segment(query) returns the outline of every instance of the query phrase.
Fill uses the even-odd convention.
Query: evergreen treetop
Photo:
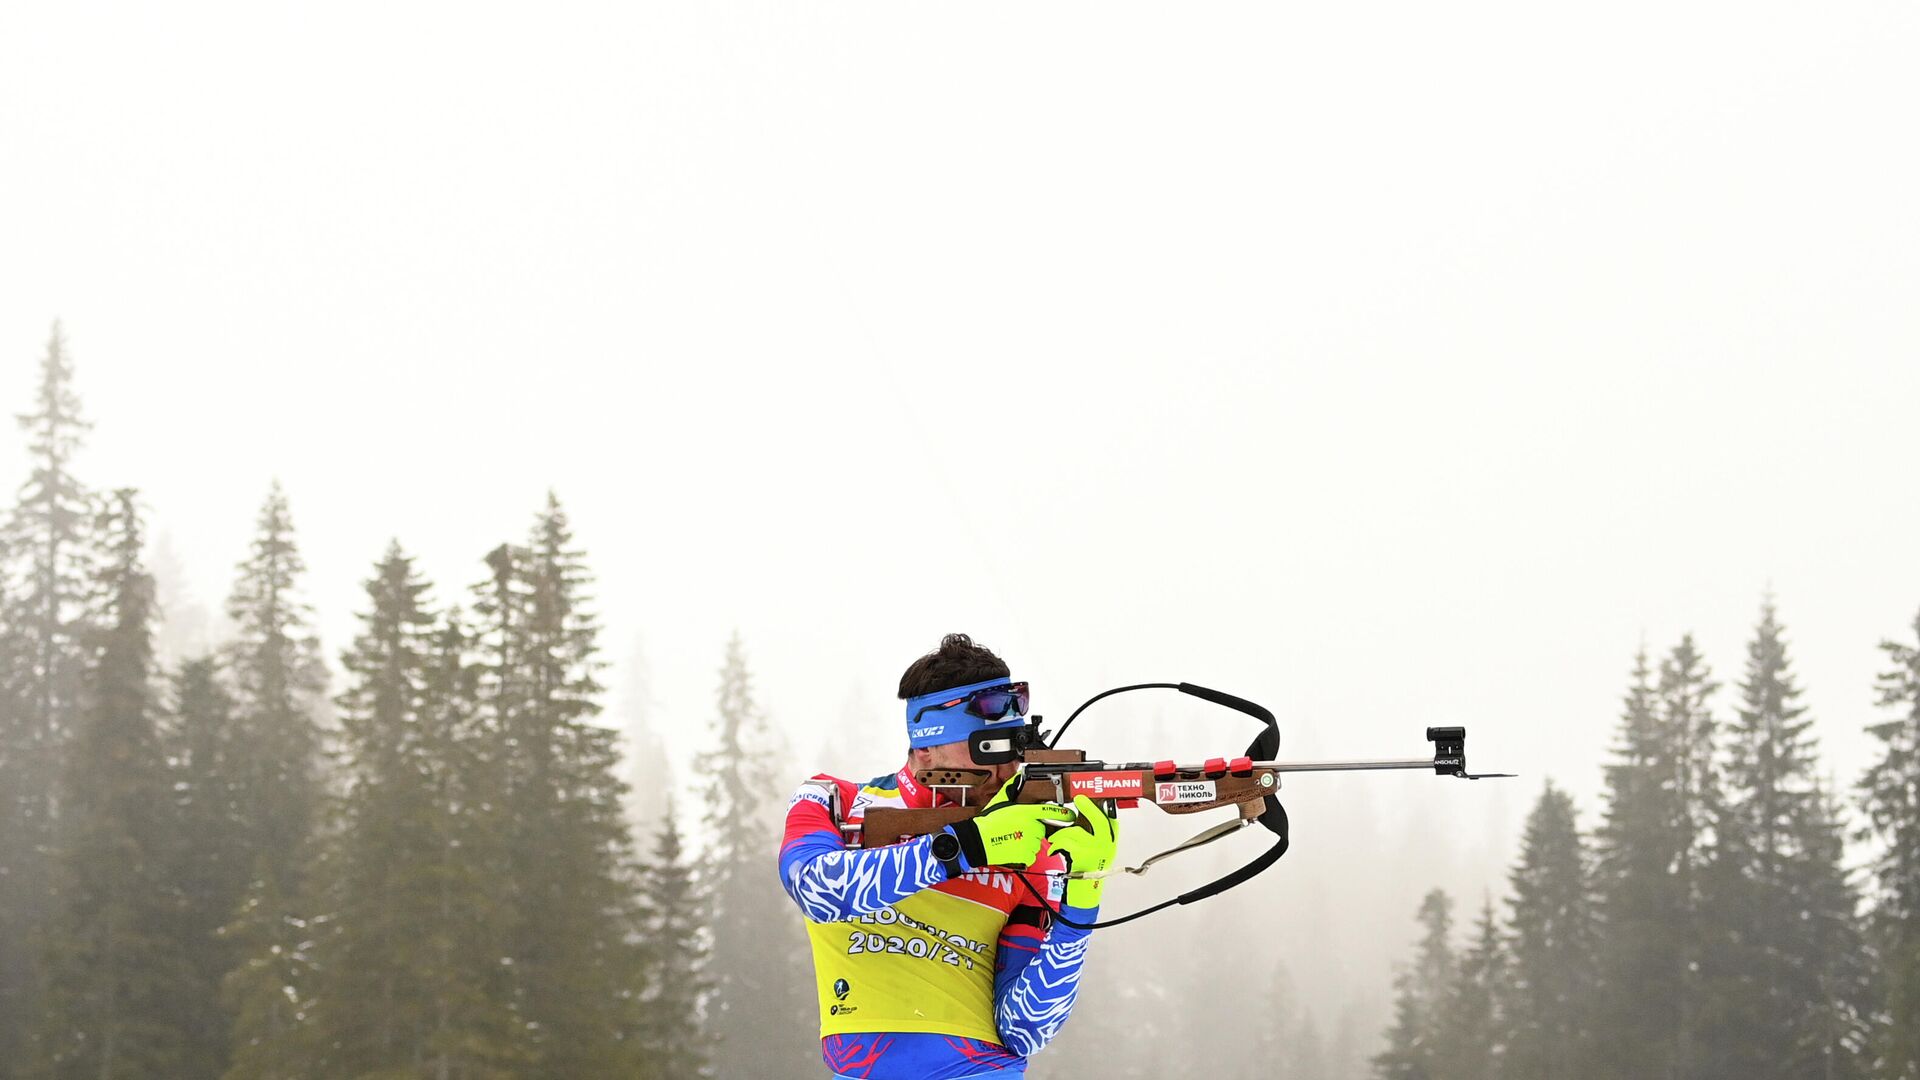
[[[456,619],[438,621],[427,603],[428,585],[395,541],[366,583],[369,607],[342,661],[349,680],[338,698],[344,790],[337,800],[319,879],[322,917],[307,992],[316,1044],[324,1048],[312,1067],[327,1074],[360,1076],[419,1075],[414,1070],[470,1077],[506,1077],[529,1062],[530,1046],[507,1003],[510,996],[495,959],[507,953],[507,927],[495,889],[497,843],[481,821],[461,816],[472,801],[462,775],[472,749],[463,636]]]
[[[641,957],[634,939],[633,849],[621,807],[626,790],[617,776],[617,733],[589,722],[599,711],[597,620],[587,605],[590,576],[558,500],[550,495],[525,545],[502,544],[486,556],[490,577],[474,588],[478,624],[478,723],[495,744],[488,767],[499,842],[498,901],[513,920],[506,949],[516,1013],[531,1038],[535,1076],[607,1075],[635,1068]]]
[[[1650,687],[1644,649],[1636,659],[1613,762],[1607,766],[1608,810],[1599,832],[1598,909],[1606,930],[1595,1013],[1603,1035],[1597,1041],[1607,1072],[1617,1075],[1688,1075],[1698,1064],[1700,966],[1711,931],[1702,924],[1702,898],[1714,822],[1720,810],[1709,699],[1716,688],[1703,658],[1688,634],[1661,660],[1658,682]]]
[[[810,973],[811,963],[802,923],[789,899],[770,881],[776,852],[776,814],[782,804],[775,788],[780,753],[756,697],[739,633],[729,639],[716,693],[712,744],[697,757],[709,843],[701,866],[711,901],[714,946],[710,969],[716,989],[712,1030],[721,1036],[712,1056],[718,1076],[774,1075],[811,1055],[817,1028]],[[749,1024],[759,1025],[755,1039],[742,1037]]]
[[[655,835],[654,849],[638,880],[647,977],[643,995],[642,1056],[660,1076],[695,1078],[712,1075],[710,1060],[714,1041],[708,1028],[713,982],[707,970],[711,954],[706,916],[707,898],[683,843],[673,799],[669,793]]]
[[[72,473],[73,460],[90,425],[80,417],[80,402],[72,384],[74,373],[59,322],[54,324],[41,365],[35,412],[16,415],[20,425],[28,434],[32,467],[5,531],[6,546],[15,563],[8,575],[16,581],[7,630],[19,639],[26,666],[21,697],[27,708],[17,749],[42,756],[51,754],[76,703],[89,611],[93,605],[97,570],[90,535],[96,516],[95,497]]]
[[[714,744],[696,757],[696,770],[704,779],[702,791],[706,825],[712,838],[708,856],[717,874],[727,875],[744,862],[753,865],[746,873],[757,873],[775,828],[769,812],[781,804],[777,787],[777,763],[766,718],[757,701],[741,635],[736,631],[729,638],[717,688],[713,724]]]
[[[116,491],[100,522],[107,553],[99,579],[99,627],[91,644],[85,701],[62,773],[63,820],[55,855],[55,912],[43,940],[44,1008],[38,1046],[38,1073],[50,1080],[116,1080],[178,1074],[188,1055],[183,1001],[193,990],[192,968],[180,932],[181,889],[169,872],[177,865],[172,786],[161,751],[153,677],[153,581],[141,565],[141,528],[132,490]]]
[[[60,323],[54,322],[41,360],[34,410],[16,417],[28,437],[30,472],[0,532],[0,681],[0,857],[0,1080],[14,1076],[29,1058],[29,1021],[38,1011],[33,939],[53,913],[49,853],[56,843],[57,790],[71,729],[81,722],[83,683],[87,676],[97,576],[96,498],[76,477],[72,465],[89,425],[81,416],[72,362]]]
[[[1506,1045],[1500,998],[1506,982],[1509,959],[1490,895],[1484,899],[1472,941],[1459,959],[1450,989],[1438,1011],[1440,1022],[1435,1040],[1437,1072],[1446,1077],[1495,1077]]]
[[[78,553],[95,512],[92,493],[72,474],[72,463],[91,425],[81,417],[79,397],[73,387],[74,371],[59,322],[54,324],[41,365],[35,411],[15,416],[21,428],[28,433],[32,469],[22,487],[7,533],[14,554],[28,562],[26,598],[30,625],[39,627],[42,640],[49,640],[70,629],[90,585],[90,566]]]
[[[244,746],[239,756],[245,764],[239,799],[252,830],[252,862],[276,876],[276,893],[295,903],[305,895],[300,881],[305,847],[313,831],[321,799],[318,714],[323,705],[327,677],[309,610],[298,594],[305,566],[295,543],[286,499],[276,483],[262,507],[250,555],[240,563],[227,608],[236,630],[225,651],[227,672],[236,698],[237,728]]]
[[[1388,1047],[1372,1059],[1376,1076],[1384,1080],[1441,1080],[1440,1034],[1458,964],[1451,942],[1452,901],[1443,890],[1433,889],[1422,900],[1417,917],[1423,929],[1414,964],[1400,972],[1395,978],[1394,1021],[1387,1033]]]
[[[1526,823],[1520,856],[1508,878],[1511,890],[1508,937],[1511,962],[1503,1000],[1507,1043],[1501,1074],[1518,1080],[1573,1080],[1586,1074],[1593,1037],[1591,1017],[1599,940],[1592,894],[1590,859],[1578,830],[1573,799],[1548,781]]]
[[[1856,894],[1843,865],[1842,828],[1817,780],[1815,745],[1774,602],[1767,597],[1749,644],[1736,719],[1727,731],[1724,804],[1715,821],[1715,849],[1704,882],[1705,943],[1702,958],[1702,1053],[1709,1069],[1728,1076],[1858,1076],[1858,1019],[1868,1007],[1859,957],[1864,947],[1855,924]]]
[[[233,670],[244,702],[252,709],[272,716],[307,717],[314,701],[326,688],[327,674],[313,626],[313,611],[300,592],[307,568],[297,546],[289,505],[281,486],[275,480],[257,518],[256,533],[247,558],[241,562],[226,607],[236,629]]]
[[[1884,987],[1875,1047],[1875,1075],[1905,1079],[1920,1075],[1920,646],[1887,639],[1880,646],[1891,666],[1877,678],[1878,705],[1891,714],[1866,729],[1880,744],[1880,755],[1859,781],[1858,799],[1866,821],[1859,836],[1879,845],[1870,867],[1875,884],[1872,926]],[[1916,638],[1920,638],[1919,613],[1910,626]]]

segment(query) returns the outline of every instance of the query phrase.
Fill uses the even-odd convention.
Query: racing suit
[[[1000,868],[974,869],[952,879],[932,853],[930,836],[877,848],[848,848],[844,838],[870,807],[921,808],[949,804],[904,769],[861,785],[821,774],[801,785],[790,804],[778,863],[783,886],[804,914],[814,959],[824,1060],[836,1077],[942,1080],[985,1075],[1006,1080],[1025,1075],[1025,1059],[1040,1050],[1060,1030],[1074,1002],[1089,933],[1053,920],[1060,875],[1064,861],[1043,852],[1030,873]],[[1092,923],[1099,909],[1059,907],[1074,922]]]

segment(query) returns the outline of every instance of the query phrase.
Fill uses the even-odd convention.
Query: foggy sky
[[[272,479],[288,490],[330,659],[349,639],[372,561],[398,536],[451,601],[557,489],[589,554],[612,660],[643,642],[658,725],[681,763],[700,745],[727,633],[742,632],[769,712],[810,774],[833,726],[839,747],[897,739],[899,670],[955,628],[1006,654],[1051,717],[1118,682],[1189,679],[1257,699],[1281,713],[1287,756],[1420,755],[1425,724],[1467,723],[1473,764],[1527,774],[1503,790],[1406,777],[1333,778],[1296,813],[1296,860],[1362,801],[1384,838],[1445,822],[1460,833],[1400,877],[1408,902],[1434,882],[1475,891],[1500,869],[1543,776],[1572,789],[1589,826],[1632,652],[1696,632],[1731,704],[1763,591],[1774,590],[1831,772],[1849,786],[1867,761],[1878,639],[1906,635],[1920,601],[1913,425],[1920,396],[1920,145],[1913,139],[1920,15],[1910,4],[1530,5],[823,5],[666,3],[485,10],[465,5],[6,5],[0,35],[0,402],[25,411],[50,321],[63,318],[93,436],[77,471],[96,487],[138,486],[198,602],[219,607]],[[1251,731],[1168,700],[1129,707],[1075,732],[1095,751],[1158,757],[1144,720],[1158,704],[1180,755],[1236,752]],[[25,478],[23,439],[0,437],[0,477]]]

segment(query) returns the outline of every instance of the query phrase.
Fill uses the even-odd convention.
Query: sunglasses
[[[924,706],[914,714],[912,723],[917,724],[926,712],[950,709],[965,703],[967,714],[989,721],[996,721],[1011,716],[1025,716],[1029,705],[1029,687],[1025,681],[979,689],[946,702]]]

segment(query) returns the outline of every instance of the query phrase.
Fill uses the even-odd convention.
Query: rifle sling
[[[1122,872],[1135,875],[1142,875],[1154,864],[1179,853],[1195,849],[1211,843],[1254,823],[1253,819],[1238,818],[1208,828],[1173,847],[1152,855],[1137,866],[1112,868],[1104,871],[1074,872],[1067,874],[1072,878],[1095,879],[1105,878]]]

